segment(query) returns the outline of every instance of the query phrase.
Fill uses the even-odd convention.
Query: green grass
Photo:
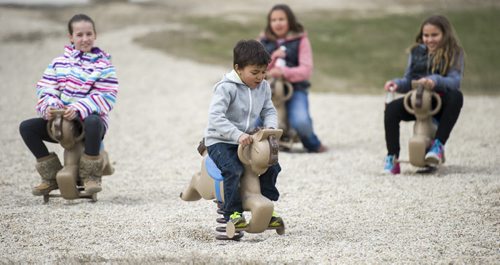
[[[429,14],[399,15],[390,15],[378,17],[362,17],[329,12],[298,13],[299,20],[306,26],[313,48],[315,69],[312,81],[314,91],[329,91],[359,93],[379,93],[384,82],[389,79],[402,76],[407,62],[407,48],[412,45],[420,23]],[[232,60],[232,47],[240,39],[256,38],[265,25],[265,15],[246,18],[245,22],[228,21],[222,18],[192,17],[182,20],[189,29],[181,31],[168,31],[152,33],[136,40],[141,44],[161,50],[171,54],[196,60],[204,63],[224,65],[230,67]],[[491,8],[456,11],[442,11],[452,22],[467,54],[465,76],[462,83],[462,89],[469,94],[500,94],[500,74],[496,74],[500,68],[500,30],[500,9]]]

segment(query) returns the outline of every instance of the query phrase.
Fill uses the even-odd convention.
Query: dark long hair
[[[269,12],[267,16],[267,23],[264,34],[265,34],[266,38],[271,39],[277,39],[277,38],[276,34],[272,31],[270,23],[272,13],[277,10],[281,10],[285,12],[287,19],[289,28],[289,32],[290,31],[294,33],[301,33],[305,30],[301,23],[298,22],[293,12],[289,6],[285,4],[278,4],[274,6],[273,6]]]
[[[460,56],[464,55],[464,50],[460,45],[459,40],[452,25],[447,18],[441,15],[434,15],[429,17],[422,22],[420,29],[416,37],[416,42],[412,48],[413,48],[423,43],[423,29],[425,25],[432,25],[440,29],[443,35],[441,42],[433,57],[431,65],[431,71],[434,72],[439,69],[439,74],[446,75],[450,68],[459,65]]]

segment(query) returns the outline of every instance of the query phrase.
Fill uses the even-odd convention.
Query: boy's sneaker
[[[395,155],[387,155],[385,159],[384,172],[387,173],[394,174],[392,175],[400,174],[400,168],[399,161],[398,163]]]
[[[274,227],[279,227],[283,226],[283,221],[281,217],[275,212],[273,210],[271,221],[270,219],[269,227],[276,228]]]
[[[440,164],[445,162],[444,151],[444,145],[437,139],[436,138],[433,142],[431,147],[425,156],[425,161],[427,164],[436,165]]]
[[[229,221],[233,223],[236,229],[237,228],[245,228],[248,224],[246,221],[245,217],[239,212],[237,212],[235,211],[234,213],[230,215],[230,217]]]

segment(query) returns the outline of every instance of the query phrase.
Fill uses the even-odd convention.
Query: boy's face
[[[267,65],[248,65],[243,68],[239,68],[239,67],[236,63],[235,67],[236,71],[243,82],[249,87],[253,89],[257,87],[262,81],[265,78],[266,74]]]

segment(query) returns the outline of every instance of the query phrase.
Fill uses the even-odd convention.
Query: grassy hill
[[[350,12],[345,13],[318,11],[319,12],[297,13],[298,18],[306,27],[313,47],[315,70],[312,80],[314,91],[330,91],[356,93],[378,93],[386,80],[403,75],[407,59],[407,48],[413,43],[420,24],[429,14],[387,15],[382,16],[361,14]],[[265,25],[265,13],[261,16],[239,17],[191,17],[182,19],[182,23],[186,26],[184,30],[156,32],[138,39],[138,42],[148,47],[156,48],[171,54],[203,62],[230,66],[232,59],[232,48],[238,39],[256,38]],[[446,11],[439,11],[450,19],[466,51],[466,68],[462,88],[467,94],[500,94],[500,74],[496,74],[500,68],[500,27],[500,9],[490,8],[468,10]]]

